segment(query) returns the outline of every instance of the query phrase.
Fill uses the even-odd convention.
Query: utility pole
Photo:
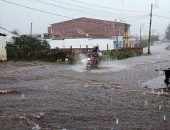
[[[141,37],[142,33],[142,29],[140,25],[140,42],[142,38],[141,39],[142,35]]]
[[[118,51],[118,34],[119,36],[118,28],[118,24],[116,19],[115,18],[116,30],[116,51]]]
[[[1,15],[0,17],[0,27],[1,25]]]
[[[32,35],[32,24],[31,22],[30,34],[31,37]]]
[[[151,4],[151,10],[150,17],[150,21],[149,32],[148,45],[148,54],[151,54],[150,50],[151,40],[151,34],[152,20],[152,16],[153,4]]]

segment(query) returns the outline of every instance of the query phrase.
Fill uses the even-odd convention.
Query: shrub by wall
[[[107,60],[108,59],[113,59],[111,60],[115,59],[119,59],[119,60],[128,58],[136,56],[136,54],[134,52],[130,51],[123,52],[115,51],[104,51],[103,54],[103,58]]]

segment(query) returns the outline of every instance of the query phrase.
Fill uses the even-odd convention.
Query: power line
[[[54,4],[40,0],[38,0],[38,2],[42,2],[41,3],[56,7],[67,10],[72,11],[79,13],[81,13],[85,14],[87,12],[83,11],[82,11],[75,9],[68,8]],[[79,6],[72,4],[59,1],[53,0],[52,1],[66,5],[71,5],[69,6],[77,7],[83,9],[81,8],[88,10],[88,11],[91,10],[95,10],[87,7]],[[107,13],[114,15],[112,14],[117,15],[119,14],[117,14],[105,11],[100,11],[100,12],[105,13],[109,14]]]
[[[37,9],[23,5],[12,2],[5,0],[1,0],[1,1],[12,4],[18,6],[22,7],[33,10],[44,13],[53,15],[65,18],[70,18],[70,17],[58,14],[46,11]]]
[[[25,8],[36,11],[43,13],[54,15],[60,17],[72,19],[76,19],[71,17],[70,17],[58,14],[46,11],[37,9],[23,5],[16,3],[5,0],[1,0],[1,1],[11,4]],[[94,21],[96,22],[82,19],[79,20],[82,21],[93,23],[100,24],[102,23],[100,22],[98,22]],[[106,20],[99,20],[102,21],[108,21]],[[92,20],[93,20],[93,19],[92,18]],[[109,22],[110,22],[110,21],[109,20]]]
[[[162,18],[169,19],[170,19],[170,17],[163,16],[159,15],[153,15],[153,16]]]
[[[148,14],[144,14],[146,15],[136,16],[132,17],[137,19],[140,18],[138,19],[143,18],[150,15]],[[123,19],[128,19],[129,17],[128,16]]]
[[[74,7],[75,7],[88,10],[92,10],[99,11],[105,13],[109,14],[107,13],[112,14],[121,15],[119,14],[113,13],[111,12],[98,10],[93,8],[94,9],[86,7],[78,5],[75,5],[70,3],[66,3],[61,1],[52,0],[50,1],[54,1],[54,2],[62,4],[67,5]],[[123,16],[122,13],[121,16]]]
[[[84,4],[96,7],[102,8],[115,10],[119,11],[128,12],[134,12],[143,13],[147,13],[145,12],[134,10],[128,10],[115,8],[103,6],[94,4],[86,3],[87,2],[82,2],[75,0],[69,0],[77,3],[79,3]]]
[[[40,0],[38,0],[38,2],[42,2],[41,3],[56,7],[67,10],[71,11],[75,11],[76,12],[85,14],[87,12],[82,11],[69,8],[58,6],[58,5],[47,2]],[[54,0],[50,0],[52,1],[63,4],[72,6],[77,7],[82,9],[83,8],[89,10],[87,11],[91,10],[95,10],[94,9],[86,7],[74,5],[74,4],[67,3],[59,1]],[[124,17],[123,16],[125,15],[113,13],[107,11],[103,11],[97,10],[103,13],[107,13],[108,15],[108,13],[114,15],[112,14],[117,15]],[[129,19],[129,17],[134,18],[138,18],[134,16],[127,16]]]
[[[37,1],[40,2],[44,4],[56,7],[67,10],[71,11],[80,12],[80,10],[73,9],[65,7],[60,6],[55,4],[50,3],[40,0]],[[80,13],[86,13],[84,11]],[[30,0],[26,0],[28,1]]]
[[[41,10],[27,6],[16,3],[5,0],[1,0],[1,1],[12,4],[18,6],[29,9],[43,13],[49,14],[61,17],[65,18],[74,19],[74,18],[62,15],[51,12],[47,11]],[[84,20],[83,19],[83,21],[84,21]]]
[[[68,16],[62,15],[47,11],[41,10],[27,6],[12,2],[11,2],[7,0],[1,0],[1,1],[11,4],[25,8],[36,11],[47,14],[54,15],[60,17],[66,18],[69,19],[67,18],[72,19],[76,19]],[[80,21],[83,21],[92,23],[101,24],[101,22],[96,22],[95,20],[95,23],[92,19],[91,21],[83,19],[80,19]],[[107,23],[107,20],[100,20],[102,21],[106,21]]]

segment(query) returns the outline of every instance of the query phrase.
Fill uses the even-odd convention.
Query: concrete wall
[[[111,50],[116,49],[116,40],[117,42],[116,38],[110,39],[92,39],[84,38],[80,38],[78,39],[73,39],[57,40],[47,40],[49,43],[51,47],[52,48],[53,48],[57,47],[62,49],[63,48],[70,48],[71,45],[73,49],[74,48],[86,48],[86,44],[88,47],[88,48],[92,48],[97,45],[99,45],[100,50],[107,50],[107,43],[108,45],[108,49]],[[119,41],[118,48],[123,48],[123,39],[122,37],[118,37],[118,43]]]
[[[0,61],[4,61],[7,60],[7,55],[5,47],[6,47],[6,37],[4,36],[0,36]]]
[[[7,56],[6,47],[5,49],[6,46],[7,41],[8,42],[12,43],[13,41],[12,37],[16,37],[17,36],[11,33],[11,32],[4,28],[0,27],[0,32],[1,34],[5,34],[7,36],[0,36],[0,61],[4,61],[7,60]]]

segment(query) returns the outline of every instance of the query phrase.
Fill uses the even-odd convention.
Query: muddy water
[[[144,88],[137,84],[137,81],[128,81],[132,79],[142,80],[142,77],[145,81],[148,77],[152,78],[158,76],[157,71],[153,74],[149,74],[150,65],[142,67],[137,65],[132,67],[128,66],[124,66],[117,68],[117,63],[113,68],[109,61],[107,67],[100,70],[84,71],[82,72],[75,70],[73,66],[65,65],[65,66],[47,63],[31,62],[28,63],[20,62],[15,63],[11,62],[6,63],[1,63],[0,86],[0,128],[4,129],[25,130],[35,129],[36,130],[42,129],[43,130],[60,130],[64,129],[71,130],[111,130],[154,129],[168,129],[170,116],[169,109],[170,106],[169,93],[163,93],[158,90],[153,91],[153,90]],[[170,62],[165,62],[163,63],[158,63],[164,65]],[[148,75],[146,79],[144,75]],[[142,74],[138,72],[142,72],[145,74]],[[106,71],[107,69],[111,70]]]
[[[159,85],[153,89],[154,88],[146,88],[147,85],[142,83],[151,83],[158,81],[159,77],[163,76],[163,73],[156,72],[155,69],[168,67],[170,63],[170,59],[167,58],[169,54],[167,53],[155,54],[149,56],[145,56],[119,61],[113,61],[103,62],[100,69],[87,71],[84,64],[79,64],[74,66],[66,65],[58,65],[54,63],[34,62],[6,62],[0,63],[0,129],[5,130],[84,130],[152,130],[168,130],[170,125],[170,114],[169,110],[170,106],[170,94],[159,89]]]

